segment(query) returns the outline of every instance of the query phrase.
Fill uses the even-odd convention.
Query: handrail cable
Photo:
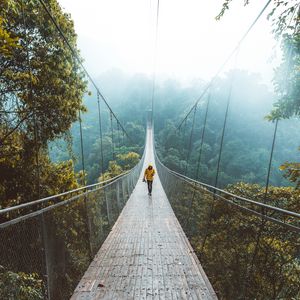
[[[37,204],[41,203],[66,195],[84,190],[102,185],[106,184],[107,185],[130,172],[131,170],[125,172],[107,180],[97,183],[89,185],[75,189],[61,193],[59,194],[46,197],[40,199],[25,203],[6,208],[2,209],[0,209],[0,215],[3,214],[19,209],[31,206]]]
[[[92,192],[94,192],[102,189],[111,185],[117,180],[122,177],[120,176],[114,181],[110,182],[104,186],[97,187],[96,189],[86,191],[82,194],[76,195],[70,198],[54,204],[50,205],[46,207],[33,212],[27,214],[8,221],[0,224],[0,228],[4,228],[11,225],[27,219],[34,216],[40,215],[40,214],[53,209],[59,206],[61,206],[71,202],[81,197],[84,197]],[[131,170],[122,175],[123,177],[128,176]]]
[[[36,204],[71,193],[77,191],[100,185],[105,183],[105,185],[96,188],[92,190],[85,191],[84,193],[74,196],[70,198],[38,210],[16,218],[0,224],[0,229],[25,220],[31,217],[33,217],[62,205],[69,203],[79,198],[87,195],[92,192],[100,190],[111,185],[120,179],[129,176],[135,169],[139,167],[139,163],[143,161],[145,154],[145,148],[144,152],[140,162],[131,169],[115,177],[100,183],[94,184],[84,187],[79,188],[75,190],[48,197],[38,200],[27,203],[12,207],[6,209],[0,210],[0,215],[7,212]]]
[[[182,178],[183,179],[187,182],[198,184],[206,188],[214,190],[216,192],[220,192],[227,195],[228,196],[233,197],[244,202],[250,203],[262,207],[273,210],[277,212],[282,213],[286,215],[295,217],[300,219],[300,213],[295,213],[297,212],[290,211],[273,206],[260,202],[248,199],[244,197],[233,194],[224,190],[205,183],[195,180],[177,172],[170,169],[163,164],[160,160],[155,151],[155,154],[159,162],[168,172],[172,173],[178,177]]]

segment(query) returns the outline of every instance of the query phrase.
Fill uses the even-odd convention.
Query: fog
[[[156,71],[158,80],[163,79],[173,78],[185,83],[198,79],[210,79],[224,61],[261,10],[264,4],[261,0],[254,0],[246,7],[242,6],[244,1],[235,1],[231,4],[230,9],[220,21],[215,20],[222,7],[222,0],[207,1],[195,0],[165,0],[160,2],[159,19],[157,43],[157,54]],[[78,44],[88,70],[95,77],[109,70],[117,68],[126,73],[132,74],[137,73],[152,74],[154,67],[156,9],[157,1],[134,0],[126,1],[119,0],[101,1],[92,0],[88,1],[58,0],[66,13],[70,13],[75,25],[75,29],[78,35]],[[248,36],[240,50],[237,61],[237,67],[261,74],[263,81],[270,86],[273,70],[280,58],[279,44],[272,36],[271,22],[267,20],[267,14],[271,11],[271,6],[260,19]],[[230,61],[224,70],[224,72],[233,67],[233,61]]]

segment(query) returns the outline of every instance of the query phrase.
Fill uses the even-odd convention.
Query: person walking
[[[143,181],[146,182],[147,180],[148,190],[148,195],[152,196],[152,186],[155,173],[155,171],[152,165],[150,163],[146,169],[145,169]]]

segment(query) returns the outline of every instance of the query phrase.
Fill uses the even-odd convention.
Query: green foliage
[[[299,277],[300,267],[298,256],[299,237],[298,233],[272,222],[267,222],[254,214],[248,213],[241,209],[224,201],[203,189],[198,189],[176,177],[169,178],[169,182],[164,187],[173,209],[200,260],[203,267],[220,299],[299,299],[300,283]],[[267,198],[268,204],[300,213],[299,192],[290,187],[280,188],[271,186]],[[265,189],[256,184],[238,183],[230,186],[226,189],[231,193],[245,197],[253,200],[260,201],[264,198]],[[285,218],[285,222],[296,225],[289,218]],[[249,203],[246,207],[254,209]]]
[[[28,274],[21,272],[16,273],[9,271],[4,270],[0,265],[0,299],[21,300],[40,300],[44,299],[44,288],[42,280],[39,278],[38,274],[32,273],[34,274]]]
[[[286,171],[287,172],[283,175],[287,178],[292,182],[296,184],[296,189],[299,189],[300,187],[300,163],[291,163],[287,162],[280,166],[280,170]]]
[[[235,79],[225,135],[220,167],[219,186],[224,187],[228,184],[242,181],[264,185],[266,181],[267,170],[270,156],[270,150],[274,128],[274,124],[265,121],[264,117],[271,107],[274,95],[261,83],[259,77],[241,70],[235,70]],[[192,116],[183,124],[180,130],[176,130],[178,123],[178,116],[184,116],[184,106],[191,107],[180,103],[173,104],[176,108],[173,116],[163,121],[155,119],[155,127],[159,158],[170,168],[180,173],[187,171],[187,176],[196,179],[201,143],[201,139],[204,121],[204,115],[206,107],[206,98],[200,103],[196,115],[194,131],[191,142],[191,152],[188,159],[189,142],[191,136]],[[218,80],[211,91],[211,97],[201,154],[201,160],[198,173],[198,180],[213,185],[215,181],[217,164],[220,146],[220,141],[226,105],[227,94],[230,83],[231,73],[224,78]],[[271,173],[271,185],[292,185],[282,175],[278,168],[284,161],[297,159],[298,155],[297,150],[299,138],[298,121],[293,119],[281,121],[279,125]],[[167,110],[168,105],[161,108]]]
[[[135,165],[137,165],[140,159],[140,155],[138,153],[132,152],[128,152],[130,153],[122,154],[118,154],[117,157],[117,162],[121,167],[124,171],[132,169]]]
[[[8,23],[3,23],[4,28],[11,36],[19,38],[22,47],[15,47],[11,52],[11,56],[0,56],[1,92],[1,109],[5,111],[7,109],[16,111],[14,122],[10,122],[10,114],[1,114],[4,133],[0,137],[0,141],[3,143],[8,133],[16,128],[16,124],[22,124],[17,128],[33,139],[37,124],[39,143],[44,146],[48,140],[52,140],[69,129],[71,125],[77,118],[78,109],[84,109],[81,102],[86,84],[83,79],[83,75],[77,62],[72,57],[72,53],[63,41],[45,11],[40,6],[38,1],[29,1],[23,5],[15,1],[15,9],[10,9],[7,1],[2,0],[0,8],[2,18],[6,20],[13,20]],[[62,12],[56,0],[50,0],[47,4],[72,46],[76,48],[76,37],[70,17]]]
[[[99,179],[99,181],[102,181],[110,179],[115,177],[123,173],[122,167],[118,165],[116,161],[111,161],[110,160],[108,169]]]
[[[271,4],[271,10],[268,15],[268,19],[272,19],[274,26],[274,33],[278,36],[285,32],[290,30],[294,30],[298,25],[299,19],[299,6],[296,0],[289,1],[287,0],[284,1],[280,0],[273,0]],[[226,11],[230,9],[230,4],[235,0],[224,0],[222,6],[220,13],[217,15],[216,19],[219,20],[223,17]],[[244,0],[243,2],[244,6],[246,6],[251,3],[251,0]]]
[[[0,15],[0,54],[7,57],[12,55],[12,50],[15,48],[20,48],[19,42],[19,38],[17,37],[12,37],[8,31],[4,29],[3,24],[4,20],[3,20]]]
[[[0,47],[6,54],[0,56],[0,158],[0,206],[5,207],[33,200],[40,196],[47,196],[77,186],[75,175],[70,162],[54,165],[48,160],[47,145],[49,141],[66,134],[73,122],[77,120],[78,109],[84,110],[82,99],[86,86],[79,64],[72,56],[71,51],[63,41],[45,11],[37,0],[21,2],[10,0],[0,0],[0,7]],[[70,16],[63,13],[57,1],[51,0],[46,4],[73,47],[76,49],[76,36]],[[38,188],[38,176],[40,183]]]
[[[108,169],[104,174],[100,176],[99,181],[107,180],[115,177],[133,168],[139,161],[140,157],[138,153],[130,152],[126,154],[118,154],[117,156],[117,160],[115,161],[110,161],[109,164]]]
[[[268,117],[270,120],[274,120],[278,118],[290,118],[294,116],[300,117],[300,71],[300,32],[292,35],[286,34],[282,42],[283,58],[281,65],[276,69],[276,74],[274,80],[275,87],[279,98],[275,104],[273,109]]]

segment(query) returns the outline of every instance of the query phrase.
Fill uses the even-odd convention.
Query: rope
[[[155,43],[154,55],[153,68],[153,73],[152,84],[152,88],[151,107],[151,122],[153,125],[153,119],[154,101],[155,90],[156,80],[156,72],[157,54],[158,35],[159,16],[159,11],[160,5],[159,0],[157,0],[157,4],[156,19],[156,24]]]
[[[26,22],[24,8],[24,1],[21,2],[22,14],[23,22],[25,33],[25,38],[24,38],[26,46],[26,58],[28,67],[29,75],[29,79],[28,86],[29,90],[28,95],[29,98],[33,99],[33,110],[32,114],[34,126],[34,138],[35,152],[36,172],[37,172],[36,176],[37,184],[37,198],[40,198],[41,193],[40,188],[40,166],[39,155],[38,134],[38,129],[36,115],[36,101],[33,97],[32,75],[32,70],[30,60],[29,48],[28,33],[27,23]]]
[[[111,112],[110,114],[111,130],[111,137],[112,153],[112,160],[115,160],[115,156],[114,145],[114,137],[113,124],[113,120]]]
[[[230,84],[229,92],[227,101],[225,114],[223,126],[222,131],[220,146],[218,158],[216,174],[215,183],[215,187],[217,187],[218,183],[220,167],[221,160],[224,142],[224,139],[227,122],[229,109],[230,104],[231,100],[232,91],[233,87],[233,84],[235,73],[233,70],[232,74]],[[235,70],[237,62],[237,58],[238,52],[236,52],[236,55],[234,63],[234,71]]]
[[[275,145],[276,138],[279,119],[280,118],[276,118],[274,132],[272,141],[272,145],[271,149],[269,162],[268,167],[268,171],[267,175],[265,191],[264,196],[264,202],[266,201],[267,193],[268,193],[270,177],[271,173],[272,162]],[[291,65],[291,61],[293,52],[291,45],[289,45],[288,54],[287,65],[285,75],[285,82],[284,82],[287,93],[290,87],[290,80],[288,80],[289,70]],[[293,37],[296,32],[297,30],[297,26],[296,26],[292,35]],[[290,24],[296,11],[296,8],[289,23],[290,26]],[[300,5],[297,13],[300,14]]]
[[[82,182],[83,186],[86,186],[85,169],[84,153],[83,142],[83,138],[82,125],[81,112],[79,109],[79,120],[80,136],[80,140],[81,156],[82,167],[83,175]]]
[[[264,201],[266,201],[266,199],[269,187],[269,183],[271,171],[273,155],[275,144],[277,131],[278,125],[278,119],[276,119],[275,124],[274,133],[273,135],[272,144],[270,156],[268,167],[268,171],[267,175],[265,191],[264,197]]]
[[[187,156],[187,161],[185,169],[185,174],[184,172],[185,176],[187,174],[187,170],[189,162],[191,150],[193,134],[194,130],[195,119],[197,108],[197,106],[195,106],[194,111],[192,125],[190,136],[189,142],[189,146]]]
[[[100,90],[83,64],[82,61],[77,52],[72,46],[63,32],[48,8],[43,0],[37,0],[39,1],[51,20],[61,36],[64,41],[70,50],[72,54],[76,59],[79,64],[82,68],[84,72],[94,87],[99,95],[102,99],[111,113],[120,125],[122,129],[130,141],[132,142],[132,140],[123,126],[111,108],[103,94],[102,94]]]
[[[117,124],[117,131],[118,145],[119,149],[121,147],[120,132],[120,127],[118,122]]]
[[[100,144],[101,156],[101,170],[102,176],[104,173],[104,164],[103,147],[103,143],[102,126],[101,111],[100,102],[100,98],[98,93],[97,94],[98,113],[99,129]]]
[[[211,97],[211,93],[209,93],[207,102],[205,114],[203,128],[202,127],[201,141],[199,154],[198,158],[196,174],[196,180],[198,180],[200,167],[202,155],[202,151],[203,147],[205,132],[206,130],[207,118],[209,107]]]
[[[204,90],[200,96],[181,122],[178,126],[177,128],[180,128],[185,119],[188,117],[195,107],[203,97],[212,85],[220,73],[230,60],[234,54],[238,51],[242,43],[255,25],[266,9],[272,1],[273,0],[268,0],[264,7],[263,8],[250,26],[242,37],[238,42],[236,46],[218,70],[211,80],[207,85]]]

